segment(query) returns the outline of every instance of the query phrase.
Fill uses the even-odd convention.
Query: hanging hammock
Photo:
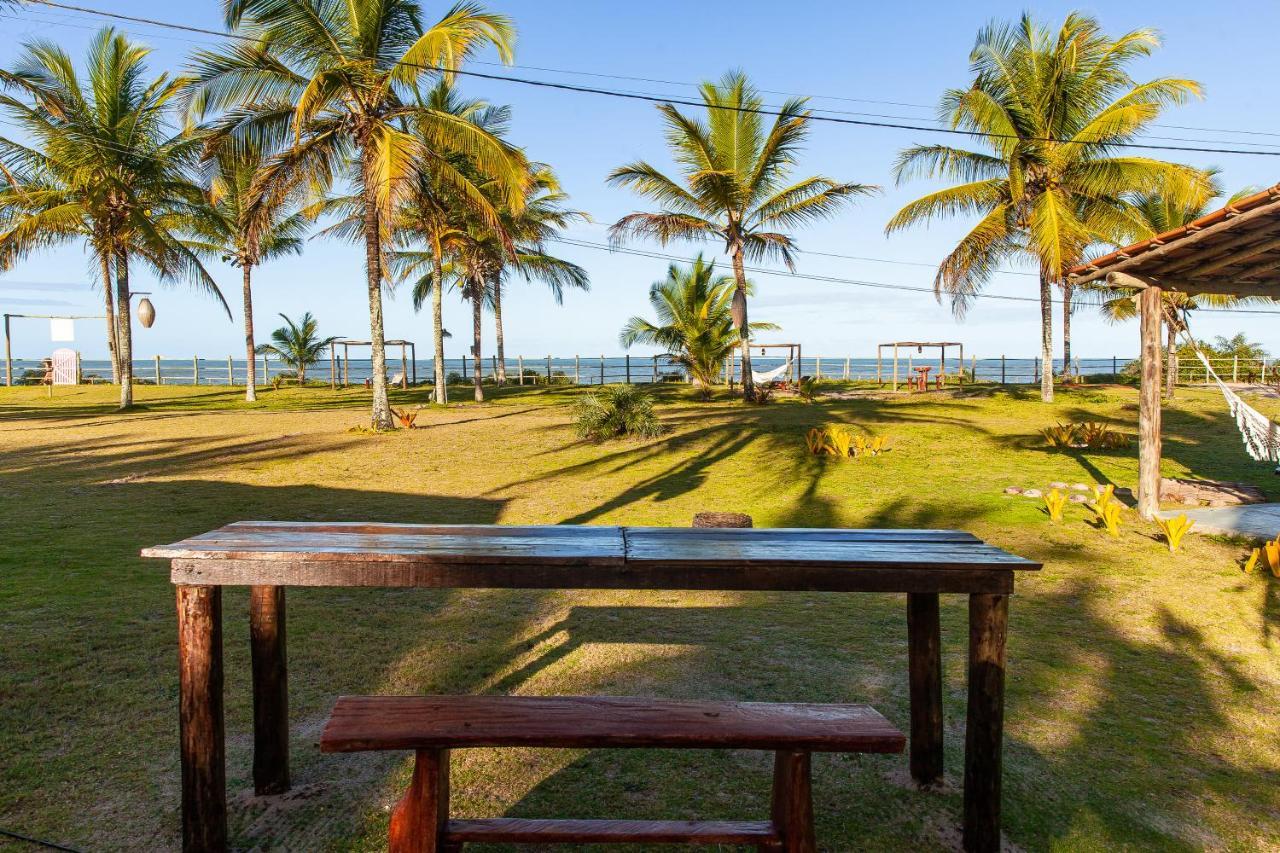
[[[751,371],[754,382],[758,384],[762,384],[771,382],[785,373],[789,373],[792,363],[789,357],[786,362],[778,368],[765,372],[759,372],[753,369]]]
[[[1280,425],[1276,424],[1252,407],[1220,378],[1191,335],[1184,311],[1182,334],[1223,395],[1239,430],[1247,453],[1256,461],[1263,462],[1280,463]],[[1277,464],[1276,473],[1280,475],[1280,464]]]

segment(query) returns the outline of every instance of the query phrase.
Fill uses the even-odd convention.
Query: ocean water
[[[684,371],[665,356],[512,357],[505,360],[508,381],[517,382],[522,367],[527,381],[544,383],[549,375],[554,382],[589,385],[685,380]],[[182,385],[244,385],[246,373],[245,359],[191,358],[149,358],[134,361],[135,381]],[[807,356],[791,366],[791,374],[834,380],[892,380],[892,358],[887,356],[878,366],[875,358]],[[1038,358],[997,358],[993,359],[966,359],[963,368],[976,374],[977,381],[1032,385],[1039,380]],[[402,362],[396,351],[388,350],[387,369],[390,378],[397,379],[403,368],[411,381],[428,382],[433,374],[433,359]],[[372,374],[371,360],[353,358],[344,364],[340,357],[336,364],[336,381],[362,385]],[[1076,358],[1081,374],[1109,374],[1123,370],[1134,357]],[[913,368],[929,366],[936,377],[940,359],[900,352],[898,367],[899,381],[904,381]],[[87,381],[110,379],[110,363],[105,360],[85,359],[80,368]],[[270,378],[288,369],[278,361],[257,359],[257,383],[269,384]],[[457,374],[456,381],[473,374],[471,358],[445,358],[445,374]],[[752,368],[757,373],[767,373],[786,364],[786,357],[752,356]],[[21,382],[25,370],[42,374],[40,359],[13,359],[14,382]],[[331,363],[326,359],[308,369],[308,379],[330,381]],[[483,359],[483,376],[493,376],[497,366],[496,358]],[[955,374],[957,359],[947,358],[947,375]],[[1054,360],[1054,372],[1062,371],[1062,360]]]

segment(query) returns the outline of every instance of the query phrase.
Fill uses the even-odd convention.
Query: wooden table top
[[[949,573],[953,585],[972,575],[1008,577],[1012,570],[1036,570],[1040,565],[987,544],[968,532],[953,530],[917,530],[665,528],[582,526],[431,525],[411,524],[245,521],[171,544],[144,549],[141,555],[172,560],[174,583],[237,585],[245,584],[542,588],[845,589],[854,570],[869,582],[907,573],[931,577]]]

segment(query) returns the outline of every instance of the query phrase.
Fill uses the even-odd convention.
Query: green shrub
[[[579,398],[574,407],[574,413],[576,432],[582,437],[597,441],[622,436],[649,438],[659,435],[663,430],[654,412],[653,401],[649,394],[635,386],[608,386]]]

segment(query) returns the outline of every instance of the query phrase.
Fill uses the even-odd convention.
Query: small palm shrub
[[[801,378],[797,388],[797,393],[800,398],[806,402],[813,402],[820,396],[821,392],[819,387],[820,381],[814,377],[806,376]]]
[[[652,438],[662,433],[662,427],[656,416],[652,396],[635,386],[620,385],[606,387],[597,392],[587,394],[577,400],[574,406],[575,427],[579,436],[597,441],[622,436],[641,438]]]

